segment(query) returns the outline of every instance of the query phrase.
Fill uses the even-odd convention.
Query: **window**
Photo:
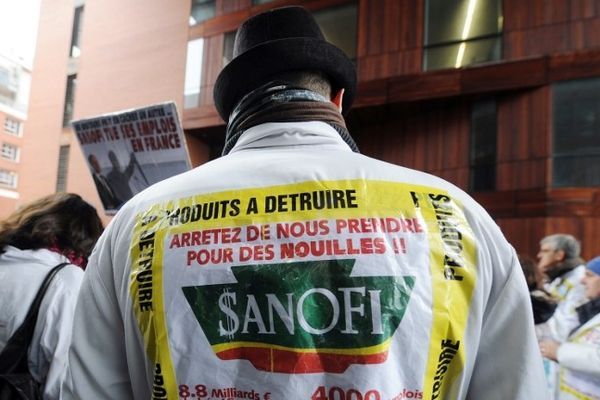
[[[552,150],[553,168],[553,187],[571,187],[596,186],[600,185],[600,78],[593,78],[561,82],[553,85],[553,146]]]
[[[475,102],[472,106],[471,113],[470,148],[470,191],[490,191],[495,189],[496,185],[496,152],[497,130],[497,111],[495,99]]]
[[[19,160],[19,149],[17,146],[7,143],[3,143],[2,146],[0,156],[1,154],[1,157],[8,160],[15,161],[15,162]]]
[[[80,45],[81,31],[84,6],[80,6],[75,9],[75,12],[73,22],[72,35],[71,39],[70,56],[76,58],[80,56]]]
[[[74,98],[76,83],[76,79],[77,75],[75,74],[73,75],[69,75],[67,79],[67,83],[65,99],[63,114],[63,126],[68,126],[73,116]]]
[[[223,66],[227,65],[232,59],[233,57],[234,42],[235,40],[236,31],[231,31],[233,32],[229,32],[225,33],[224,37],[223,52]]]
[[[313,12],[313,15],[327,40],[338,47],[343,50],[350,59],[356,59],[357,36],[357,6],[353,4],[343,6],[325,9]]]
[[[11,82],[10,76],[10,72],[9,70],[5,68],[0,66],[0,87],[3,87],[7,88],[10,86]]]
[[[4,127],[5,132],[16,136],[20,136],[21,132],[21,122],[7,117],[5,120]]]
[[[15,172],[2,169],[0,169],[0,185],[4,185],[7,186],[11,188],[16,188],[17,186],[17,175]]]
[[[211,18],[215,17],[215,0],[192,0],[191,10],[189,20],[189,24],[190,26],[194,25]]]
[[[184,98],[184,109],[196,107],[199,105],[200,89],[202,73],[203,53],[203,38],[188,41],[185,79]]]
[[[503,21],[501,0],[488,0],[484,1],[472,0],[425,0],[425,24],[423,62],[423,70],[432,70],[450,68],[454,68],[501,59],[501,39]]]
[[[59,157],[57,174],[57,178],[56,191],[59,192],[65,192],[66,190],[68,170],[68,165],[70,149],[70,145],[64,145],[60,146],[59,153]]]

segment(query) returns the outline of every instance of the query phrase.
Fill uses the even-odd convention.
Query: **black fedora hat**
[[[273,9],[249,18],[239,28],[235,38],[232,61],[222,69],[216,81],[213,94],[216,108],[222,118],[227,121],[232,110],[243,96],[268,81],[271,76],[285,72],[300,70],[322,71],[329,78],[334,89],[345,89],[342,107],[344,113],[350,110],[356,91],[356,72],[353,64],[341,49],[327,42],[312,15],[304,7],[292,6]]]

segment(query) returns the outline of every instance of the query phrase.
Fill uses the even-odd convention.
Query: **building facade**
[[[24,125],[27,118],[27,106],[31,80],[31,69],[22,58],[6,55],[0,55],[0,210],[12,210],[19,201],[19,195],[18,188],[21,163],[22,138]]]
[[[397,164],[437,174],[469,192],[490,212],[520,254],[534,257],[540,237],[557,232],[571,233],[582,240],[584,257],[600,254],[600,118],[600,3],[592,0],[300,0],[252,0],[116,1],[88,2],[43,0],[28,122],[23,137],[22,166],[18,183],[19,201],[28,201],[60,189],[79,193],[102,209],[87,166],[68,121],[168,101],[177,102],[193,167],[219,156],[225,128],[212,103],[212,87],[221,68],[231,59],[235,30],[246,17],[273,7],[300,4],[312,11],[328,39],[342,48],[356,63],[359,81],[358,96],[346,122],[363,153]]]

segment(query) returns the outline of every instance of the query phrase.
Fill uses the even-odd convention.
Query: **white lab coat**
[[[568,340],[560,345],[557,351],[557,358],[560,368],[559,374],[560,378],[558,391],[560,400],[582,399],[583,398],[600,399],[600,313],[585,323],[570,335]]]
[[[541,358],[535,336],[527,287],[514,252],[488,214],[465,193],[443,179],[353,153],[332,127],[320,122],[268,123],[246,130],[229,155],[152,186],[124,206],[103,233],[90,260],[77,306],[70,360],[73,377],[73,398],[117,399],[182,398],[246,398],[279,399],[339,398],[392,399],[408,398],[497,399],[547,399]],[[391,234],[367,218],[400,218],[403,231]],[[314,200],[335,192],[338,199]],[[443,256],[461,260],[458,268]]]
[[[562,342],[566,340],[570,333],[579,323],[576,308],[588,301],[585,295],[585,288],[581,281],[585,273],[586,265],[580,265],[544,285],[544,289],[556,299],[558,303],[555,311],[550,319],[543,323],[536,325],[536,330],[539,340],[546,339]]]
[[[62,399],[62,386],[67,376],[68,358],[68,348],[71,338],[73,315],[77,296],[83,276],[82,269],[70,264],[57,273],[47,290],[41,305],[29,352],[29,369],[34,378],[44,385],[43,394],[45,399]],[[43,280],[52,267],[64,262],[68,262],[67,258],[57,253],[45,249],[35,250],[20,250],[11,246],[5,246],[6,251],[0,255],[0,350],[4,348],[8,340],[23,321],[36,294]]]

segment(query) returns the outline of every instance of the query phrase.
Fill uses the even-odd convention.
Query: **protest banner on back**
[[[190,162],[175,103],[169,102],[136,109],[131,109],[71,122],[89,167],[98,193],[107,214],[114,214],[126,201],[152,184],[190,169]]]

